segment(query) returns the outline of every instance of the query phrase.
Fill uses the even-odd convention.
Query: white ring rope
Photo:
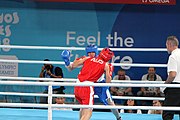
[[[6,62],[19,63],[28,63],[33,64],[31,63],[36,64],[60,64],[64,65],[64,62],[50,61],[44,61],[30,60],[14,60],[4,59],[0,59],[0,62]]]
[[[64,62],[49,61],[42,61],[28,60],[14,60],[0,59],[0,62],[4,62],[17,63],[28,63],[33,64],[31,63],[36,64],[59,64],[64,65]],[[112,63],[113,66],[127,66],[142,67],[167,67],[167,65],[165,64],[146,64],[132,63]]]
[[[0,79],[3,79],[8,80],[6,79],[11,80],[36,80],[49,81],[59,81],[64,82],[62,81],[69,82],[76,82],[77,80],[78,79],[67,78],[63,79],[65,78],[42,78],[28,77],[10,77],[4,76],[0,76]]]
[[[148,109],[161,110],[175,110],[179,111],[180,109],[180,107],[161,107],[147,106],[120,106],[116,105],[118,106],[114,106],[106,105],[108,106],[100,105],[73,105],[67,104],[69,105],[64,105],[68,108],[91,108],[102,109],[106,108],[104,109],[135,109],[148,110],[146,109],[150,110]],[[57,108],[59,106],[59,107],[63,107],[63,105],[58,105],[57,104]],[[55,107],[56,105],[52,105],[52,107]]]
[[[105,86],[120,87],[128,87],[126,86],[131,87],[169,87],[176,88],[180,87],[180,84],[131,84],[133,83],[126,84],[118,83],[120,84],[114,83],[91,83],[87,82],[89,83],[83,82],[76,83],[62,82],[38,82],[22,81],[0,81],[0,84],[5,85],[30,85],[43,86],[47,86],[51,85],[56,86],[96,86],[100,87]]]
[[[21,96],[40,96],[47,97],[48,95],[49,94],[36,93],[27,93],[13,92],[0,92],[0,95],[10,95],[14,96],[12,95]],[[57,97],[55,93],[53,96]],[[67,97],[69,97],[68,95]],[[58,96],[59,96],[59,95],[58,94]]]
[[[0,45],[0,48],[10,48],[27,49],[46,49],[63,50],[85,50],[85,48],[79,47],[80,48],[76,47],[56,47],[40,46],[25,46],[9,45]],[[0,62],[5,62],[22,63],[27,63],[40,64],[44,63],[43,64],[47,63],[45,64],[60,64],[64,65],[64,62],[50,61],[44,61],[28,60],[6,60],[0,59]],[[115,66],[126,66],[143,67],[167,67],[167,65],[165,64],[146,64],[134,63],[128,64],[130,63],[112,63],[114,67]],[[164,48],[111,48],[111,50],[116,51],[168,51]],[[102,50],[104,48],[98,48],[98,50]]]
[[[41,49],[56,50],[85,50],[85,48],[83,47],[59,47],[43,46],[27,46],[11,45],[0,45],[0,48],[9,48],[24,49],[39,49],[37,50]],[[158,51],[156,52],[161,51],[167,51],[167,49],[165,48],[109,48],[113,51]],[[102,50],[104,48],[98,48],[98,50]]]
[[[139,85],[138,87],[145,87],[149,86],[153,87],[157,87],[157,84],[119,84],[118,85],[114,83],[91,83],[93,84],[89,83],[88,84],[86,83],[67,83],[63,82],[65,83],[45,82],[36,82],[20,81],[0,81],[0,84],[17,85],[40,85],[44,86],[45,85],[59,85],[66,86],[64,85],[77,86],[90,86],[88,85],[95,86],[121,86],[125,87],[126,86],[133,87],[137,87],[137,85]],[[117,96],[112,96],[114,100],[115,99],[127,99],[144,100],[164,100],[164,98],[152,97],[131,97],[133,96],[129,97]],[[5,94],[10,95],[20,95],[25,96],[29,94],[29,96],[50,96],[47,94],[43,94],[27,93],[21,93],[5,92],[0,92],[0,94],[5,95]],[[166,87],[180,87],[180,85],[176,84],[158,84],[160,85],[164,85],[162,86],[166,85]],[[74,95],[64,95],[63,97],[72,97],[74,98]],[[58,95],[52,94],[53,97],[59,97],[57,96],[61,97],[63,96],[62,95]],[[94,97],[97,98],[97,96]],[[99,85],[96,85],[97,84]],[[151,86],[152,85],[154,86]]]
[[[7,77],[1,76],[1,79],[14,79],[18,80],[16,79],[25,80],[46,80],[44,81],[49,80],[57,80],[53,78],[40,78],[24,77]],[[143,83],[143,84],[147,82],[148,83],[152,83],[150,84],[154,83],[154,84],[159,82],[159,84],[163,82],[164,81],[118,81],[119,83]],[[164,100],[164,98],[160,98],[148,97],[134,97],[133,99],[139,100],[137,99],[144,100],[153,100],[155,99],[160,100]],[[24,82],[28,82],[29,81],[2,81],[2,82],[0,80],[0,85],[3,82],[3,84],[5,84],[11,82],[11,83],[13,82],[12,86],[13,84],[14,86],[15,82],[16,82],[16,85],[21,85],[18,83],[22,82],[21,84],[22,86]],[[0,94],[4,95],[6,94],[11,95],[15,94],[13,95],[21,95],[28,96],[28,93],[22,93],[6,92],[0,92]],[[131,98],[132,100],[132,97],[117,96],[113,96],[114,99],[129,99]],[[40,94],[30,93],[29,97],[30,96],[48,96],[48,94]],[[74,99],[74,95],[64,95],[63,97],[73,97]],[[53,97],[61,97],[63,96],[61,95],[54,94]],[[65,79],[63,80],[67,82],[70,79]],[[78,79],[72,79],[73,82],[77,82],[75,81]],[[42,83],[48,84],[50,83],[48,82],[44,82]],[[35,84],[37,83],[39,86],[39,84],[40,83],[35,82]],[[57,81],[56,83],[52,83],[54,84],[58,85],[57,84]],[[60,85],[62,85],[62,83],[58,83]],[[105,86],[107,86],[107,83],[105,83]],[[129,86],[129,84],[128,85],[126,84],[125,86]],[[116,86],[120,86],[118,85],[116,84]],[[97,96],[94,97],[97,98]],[[115,82],[114,85],[116,82],[115,80]],[[61,80],[60,78],[59,80]],[[32,83],[31,81],[30,83]],[[43,82],[39,82],[41,83]],[[76,84],[78,83],[74,83]],[[96,84],[95,82],[94,84]],[[100,84],[102,84],[101,82]],[[147,85],[146,83],[145,85]],[[99,84],[98,86],[100,86]]]
[[[70,82],[68,81],[72,82],[76,82],[77,80],[78,79],[63,78],[59,79],[55,78],[41,78],[25,77],[11,77],[1,76],[1,79],[5,79],[18,80],[37,80],[52,81],[59,81]],[[164,98],[152,97],[132,97],[116,96],[112,96],[113,99],[133,99],[131,98],[138,100],[164,100]],[[143,83],[149,84],[164,83],[164,81],[122,81],[112,80],[112,83],[140,83],[145,84]],[[5,94],[11,95],[15,94],[14,95],[28,96],[28,94],[28,93],[23,93],[7,92],[0,92],[1,95],[7,95]],[[70,97],[74,98],[74,95],[61,95],[53,94],[53,97]],[[48,96],[48,94],[41,94],[29,93],[30,94],[29,96]],[[95,97],[96,98],[97,98],[96,94]]]
[[[53,104],[51,105],[54,109],[54,107],[67,108],[89,108],[104,109],[134,109],[149,110],[168,110],[179,111],[180,109],[180,107],[163,107],[147,106],[121,106],[117,105],[115,106],[105,105],[107,106],[101,105],[81,105],[67,104],[63,105],[57,104],[59,105],[55,104]],[[0,106],[9,107],[36,107],[47,108],[49,105],[47,104],[38,104],[22,103],[0,103]]]
[[[162,97],[140,97],[126,96],[112,96],[113,99],[126,99],[124,100],[128,99],[141,100],[159,100],[163,101],[165,99]],[[35,93],[27,93],[13,92],[0,92],[0,95],[10,95],[14,96],[12,95],[23,96],[40,96],[47,97],[48,95],[49,94]],[[53,97],[62,97],[71,98],[75,98],[75,95],[69,94],[64,94],[66,95],[62,94],[52,94]],[[98,96],[96,95],[93,97],[98,98]]]
[[[124,84],[108,83],[68,83],[62,82],[64,83],[46,82],[37,82],[21,81],[0,81],[0,84],[11,85],[38,85],[40,86],[51,85],[68,86],[91,86],[89,85],[94,86],[116,86],[127,87],[125,86],[132,87],[150,87],[148,86],[153,87],[180,87],[180,85],[178,84]],[[133,99],[131,98],[138,100],[138,99],[143,100],[164,100],[164,98],[147,97],[127,97],[113,96],[114,99],[124,99],[122,98],[127,99]],[[35,95],[36,96],[45,96],[47,95],[35,94],[31,93],[31,96]],[[56,97],[61,95],[52,95],[53,97],[56,96]],[[26,94],[20,94],[18,95],[27,95],[28,93]],[[8,93],[9,95],[12,93]],[[15,94],[17,95],[19,94],[17,93]]]
[[[66,78],[43,78],[29,77],[14,77],[0,76],[0,79],[3,80],[3,79],[8,80],[35,80],[40,81],[38,80],[47,81],[53,81],[68,82],[77,82],[78,79]],[[164,81],[150,81],[146,80],[148,81],[133,80],[128,81],[120,80],[112,80],[111,83],[136,83],[149,84],[153,84],[164,83]]]

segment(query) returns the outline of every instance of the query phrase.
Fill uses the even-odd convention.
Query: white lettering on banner
[[[121,58],[123,59],[120,59],[120,56],[116,56],[112,58],[112,63],[116,63],[115,62],[120,60],[119,64],[120,63],[124,63],[131,64],[133,63],[133,59],[129,56],[125,56]],[[121,68],[127,70],[131,68],[131,66],[121,66]]]
[[[142,0],[143,3],[160,3],[158,4],[163,3],[170,3],[169,0]]]
[[[19,17],[17,12],[12,12],[14,13],[1,13],[0,16],[0,23],[3,25],[0,25],[0,37],[3,36],[2,39],[1,38],[0,40],[0,45],[10,45],[10,41],[9,37],[12,35],[11,28],[10,28],[12,24],[16,24],[19,23]],[[2,48],[3,51],[6,52],[10,51],[11,48]]]
[[[8,62],[0,62],[0,76],[6,76],[17,77],[18,75],[18,63]],[[12,60],[16,60],[19,59],[15,56],[12,56],[0,55],[0,59],[4,59],[8,60],[8,59]]]
[[[4,23],[11,24],[9,23],[16,24],[19,22],[19,17],[17,12],[13,12],[12,14],[10,13],[6,13],[8,14],[1,13],[0,18],[0,23]]]
[[[67,45],[71,44],[68,42],[71,40],[75,40],[75,37],[72,37],[70,36],[76,34],[76,32],[67,32],[67,36],[66,34],[67,38],[66,43]]]
[[[76,40],[76,42],[79,44],[77,45],[83,46],[85,42],[85,37],[83,36],[78,36]]]
[[[11,36],[11,34],[10,25],[7,25],[5,28],[6,35],[4,36],[9,37]]]
[[[10,25],[5,26],[5,28],[2,24],[0,27],[0,35],[7,36],[5,37],[10,37],[11,34]]]
[[[108,40],[108,46],[113,47],[114,46],[115,47],[119,46],[120,47],[133,47],[134,41],[132,37],[128,37],[124,39],[122,37],[118,37],[117,34],[117,32],[114,32],[114,36],[110,35],[112,34],[107,34],[109,35],[105,38]],[[119,45],[117,44],[118,42],[119,40]]]
[[[100,46],[101,34],[100,32],[97,32],[97,36],[96,37],[94,36],[90,36],[86,37],[83,35],[79,35],[74,31],[68,31],[66,37],[67,35],[66,44],[66,45],[70,45],[70,41],[74,41],[78,46],[85,46],[85,43],[89,44],[87,45],[92,44],[94,44],[98,46]],[[110,34],[108,34],[108,36],[106,38],[108,42],[108,46],[111,47],[133,47],[134,41],[135,40],[131,37],[127,37],[124,39],[120,36],[118,36],[117,31],[116,33],[115,31],[113,36]]]
[[[2,40],[2,44],[5,45],[10,45],[10,41],[9,38],[5,38]],[[8,52],[10,49],[11,48],[2,48],[3,51]]]
[[[77,31],[68,31],[67,34],[66,44],[68,45],[73,44],[74,46],[74,43],[71,43],[72,41],[79,46],[85,46],[85,43],[90,44],[94,44],[98,46],[100,46],[101,34],[100,32],[97,32],[97,36],[96,37],[94,36],[90,36],[86,37],[83,35],[79,35],[75,32]],[[134,43],[134,39],[133,38],[128,36],[125,38],[121,37],[123,36],[118,36],[118,33],[116,32],[115,31],[113,35],[109,34],[108,34],[106,38],[108,42],[108,46],[111,47],[133,47]],[[123,63],[127,63],[132,64],[133,60],[130,56],[125,56],[121,58],[119,57],[121,56],[117,56],[112,59],[112,63],[116,62],[116,63],[118,62]],[[71,58],[74,57],[75,57],[75,59],[79,57],[79,54],[73,54],[71,51]],[[131,68],[131,66],[120,66],[124,69],[126,69],[126,70]],[[95,60],[93,59],[91,59],[95,62],[100,62]]]
[[[67,36],[66,40],[66,44],[69,45],[70,45],[70,41],[74,40],[76,43],[77,44],[80,46],[84,46],[86,44],[84,43],[91,44],[95,44],[99,46],[100,46],[100,32],[97,33],[97,37],[93,36],[90,36],[86,37],[82,35],[77,35],[75,31],[68,31],[66,36]]]

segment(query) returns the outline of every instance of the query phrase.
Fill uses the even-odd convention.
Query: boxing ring
[[[47,120],[47,110],[28,109],[17,109],[1,108],[0,111],[1,116],[0,120]],[[78,120],[79,111],[63,111],[57,110],[59,111],[54,110],[52,119],[55,120]],[[135,114],[125,113],[121,113],[123,120],[132,120],[136,119],[141,120],[162,120],[161,117],[161,115],[147,114]],[[91,118],[91,120],[115,120],[115,118],[111,112],[93,112],[93,114]],[[178,115],[177,117],[176,115],[174,120],[178,120]]]
[[[52,104],[52,97],[67,97],[74,98],[74,95],[68,94],[64,95],[62,94],[56,95],[58,94],[52,94],[52,86],[56,85],[63,86],[102,86],[127,87],[125,86],[134,87],[180,87],[178,84],[163,84],[163,82],[151,81],[135,81],[137,80],[129,81],[118,81],[110,83],[75,83],[77,79],[72,79],[66,78],[60,79],[50,78],[16,77],[0,76],[1,80],[5,79],[6,81],[0,81],[0,85],[21,85],[44,86],[49,86],[48,94],[33,93],[4,92],[0,92],[0,95],[9,95],[32,96],[48,96],[48,104],[21,103],[0,103],[0,116],[1,114],[0,120],[39,120],[79,120],[79,111],[76,109],[83,108],[106,109],[126,109],[157,110],[172,110],[179,111],[180,107],[165,107],[143,106],[118,106],[120,105],[112,106],[96,105],[88,106],[90,105],[68,104],[62,105]],[[123,120],[132,120],[137,119],[142,120],[162,120],[161,115],[153,114],[140,114],[124,113],[120,113]],[[55,47],[33,46],[12,46],[0,45],[0,47],[8,48],[25,49],[51,49],[62,50],[66,49],[80,50],[84,50],[84,48],[66,47]],[[49,64],[59,64],[64,65],[64,62],[48,61],[21,60],[12,60],[0,59],[0,62],[26,63]],[[91,120],[111,120],[115,119],[114,115],[110,112],[93,112]],[[139,97],[117,96],[113,96],[114,99],[123,99],[146,100],[165,100],[161,97]],[[126,66],[151,67],[149,66],[158,67],[167,67],[163,64],[135,64],[117,63],[113,63],[114,66],[119,66],[121,65]],[[138,49],[134,49],[112,48],[112,50],[123,51],[167,51],[164,49],[148,49],[144,48]],[[54,107],[59,108],[72,108],[77,110],[69,111],[57,110],[53,110]],[[176,114],[173,120],[179,120],[179,116]],[[31,81],[13,81],[15,80],[33,80]],[[39,80],[43,80],[46,82],[36,82]],[[54,81],[64,81],[60,83]],[[33,108],[35,109],[27,109],[27,107]],[[97,49],[101,50],[102,48]]]

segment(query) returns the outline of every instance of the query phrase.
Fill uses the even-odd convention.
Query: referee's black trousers
[[[165,94],[165,98],[163,106],[179,107],[180,107],[180,88],[166,88],[164,92]],[[172,120],[174,116],[174,114],[179,114],[179,118],[180,116],[180,110],[178,111],[164,110],[162,116],[163,120]]]

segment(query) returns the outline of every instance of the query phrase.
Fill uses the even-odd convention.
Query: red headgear
[[[112,52],[109,48],[105,48],[99,53],[99,57],[102,58],[103,61],[108,62],[111,58],[112,60],[112,58],[114,55],[113,50]]]

